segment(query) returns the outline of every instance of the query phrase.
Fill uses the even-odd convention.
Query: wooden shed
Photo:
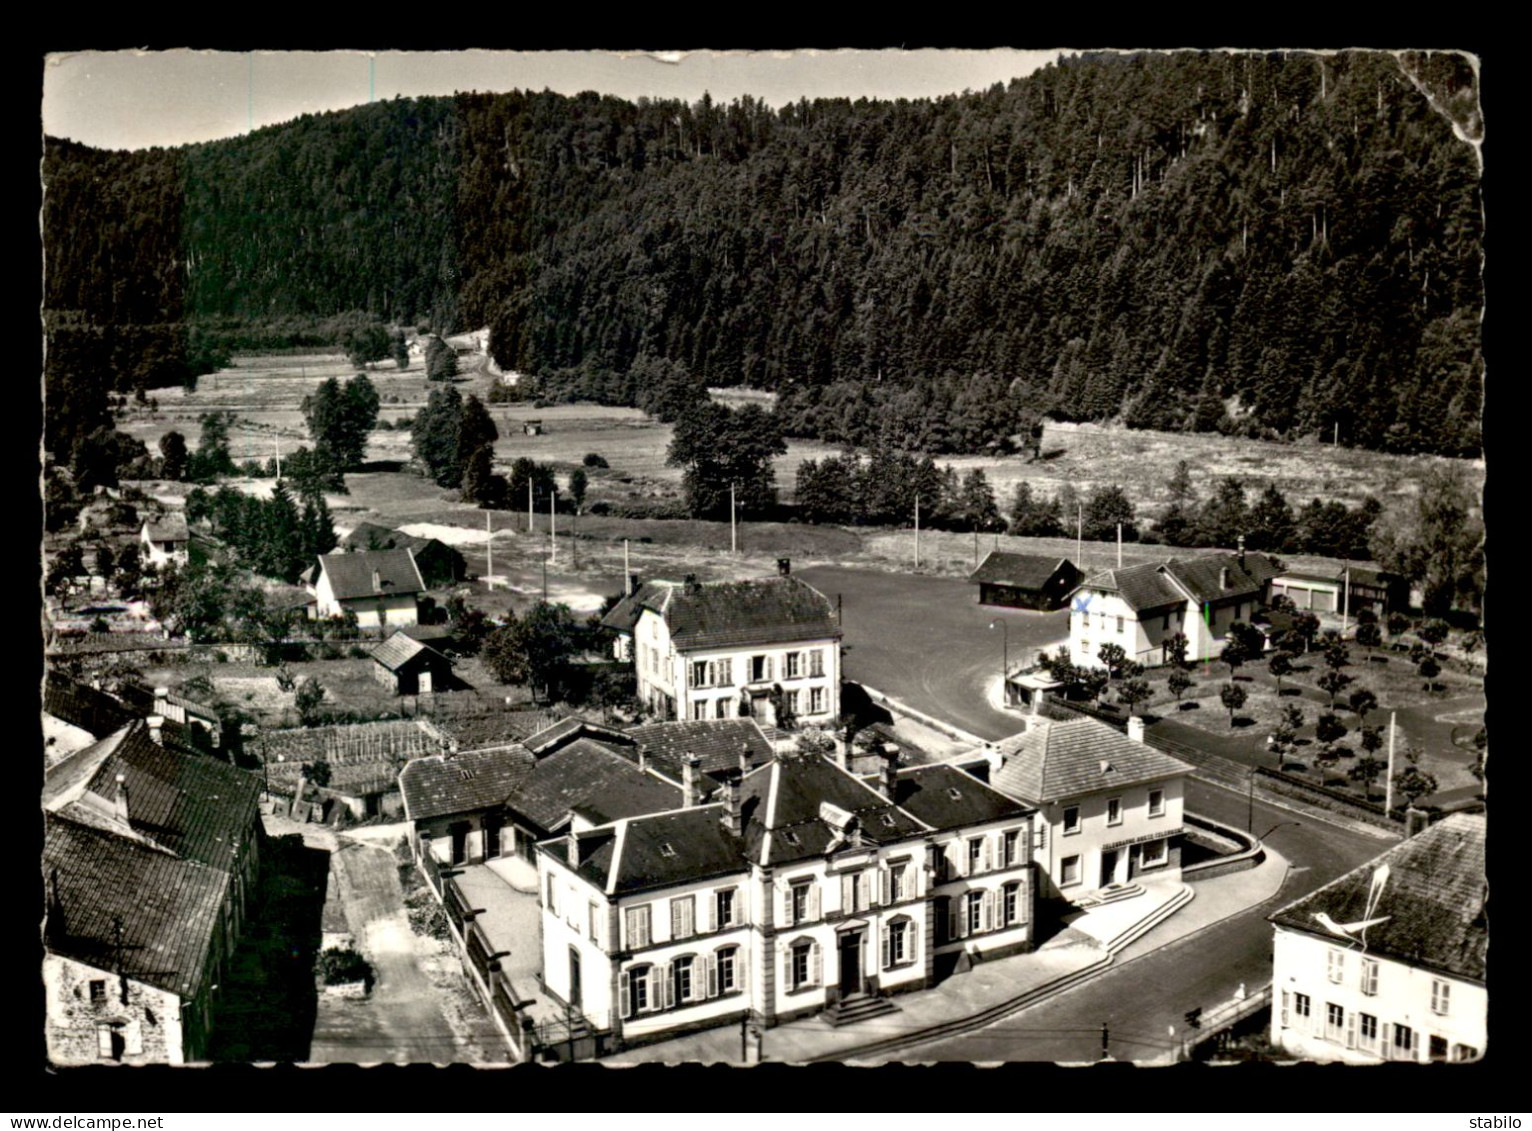
[[[979,584],[979,604],[984,605],[1051,610],[1063,607],[1069,595],[1084,579],[1083,572],[1066,559],[1057,559],[1047,556],[992,551],[969,577],[969,582]]]
[[[429,694],[450,687],[452,663],[444,654],[399,630],[373,649],[374,677],[397,694],[406,695]]]

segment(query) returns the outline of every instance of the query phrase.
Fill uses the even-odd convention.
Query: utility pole
[[[730,488],[730,516],[731,538],[731,554],[737,554],[736,507],[736,485],[731,481]]]
[[[917,492],[915,499],[915,567],[917,571],[920,567],[920,498]]]
[[[1343,615],[1342,638],[1348,629],[1349,617],[1349,560],[1347,560],[1343,572]]]
[[[534,532],[534,507],[533,484],[532,479],[529,475],[528,484],[528,533]]]
[[[1386,783],[1385,816],[1392,815],[1394,763],[1395,765],[1396,713],[1391,711],[1390,716],[1389,747]]]
[[[276,480],[281,481],[281,463],[279,437],[275,436],[273,438],[275,457],[275,464]]]
[[[1117,545],[1117,568],[1122,568],[1122,522],[1116,523]]]
[[[973,564],[976,569],[978,565],[978,553],[979,545],[978,532],[979,534],[977,523],[973,532]]]
[[[555,486],[550,492],[550,557],[556,564],[556,511],[555,513],[557,491]]]
[[[625,594],[630,593],[631,575],[629,561],[629,540],[625,538],[623,541],[624,561],[624,582],[623,589]]]
[[[1254,767],[1247,774],[1247,784],[1248,788],[1247,805],[1247,833],[1253,833],[1253,800],[1254,778]]]
[[[486,511],[486,545],[488,560],[486,578],[487,587],[492,590],[494,585],[493,578],[493,557],[492,540],[491,513]]]
[[[1083,507],[1077,503],[1077,552],[1076,565],[1083,570]]]
[[[545,555],[542,560],[542,600],[546,605],[547,599],[547,568],[548,560]]]
[[[574,513],[573,528],[571,540],[573,559],[573,568],[578,572],[578,518],[581,508],[577,506]]]

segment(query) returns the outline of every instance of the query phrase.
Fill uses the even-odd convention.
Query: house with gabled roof
[[[183,566],[188,565],[190,535],[185,514],[179,511],[173,511],[146,520],[141,528],[140,537],[145,563],[161,567],[168,564]]]
[[[1194,768],[1144,743],[1142,719],[1131,719],[1129,737],[1103,722],[1085,717],[1059,722],[1035,715],[1028,719],[1026,729],[984,751],[991,763],[990,782],[996,790],[1037,810],[1038,841],[1033,857],[1038,867],[1041,896],[1071,902],[1094,900],[1100,890],[1154,879],[1179,880],[1183,825],[1184,780]]]
[[[259,816],[260,779],[215,759],[182,753],[161,744],[145,721],[136,720],[97,743],[75,753],[46,772],[42,799],[49,830],[44,857],[49,889],[45,969],[50,1054],[65,1062],[100,1059],[177,1063],[202,1057],[212,1027],[216,988],[241,931],[258,876],[264,833]]]
[[[765,725],[830,724],[840,713],[840,628],[834,607],[824,595],[791,574],[788,559],[781,559],[776,578],[704,583],[691,579],[679,583],[652,581],[639,585],[608,613],[602,623],[627,642],[618,648],[634,661],[639,699],[664,719],[757,718]]]
[[[358,626],[364,628],[412,625],[418,622],[418,602],[426,587],[410,549],[319,555],[314,591],[316,600],[315,615],[321,618],[338,617],[349,611],[356,615]]]
[[[1085,575],[1069,559],[994,550],[990,552],[968,578],[969,583],[979,585],[978,603],[984,605],[1049,610],[1062,608]]]
[[[372,649],[373,677],[397,695],[426,695],[451,688],[452,662],[445,654],[400,629]]]
[[[448,586],[464,579],[467,571],[466,561],[461,552],[437,539],[413,535],[375,523],[363,522],[354,527],[341,541],[341,548],[352,551],[378,551],[392,549],[411,549],[423,580],[428,587]]]
[[[1270,918],[1274,926],[1271,1041],[1290,1055],[1307,1059],[1353,1063],[1467,1061],[1483,1055],[1487,1030],[1486,958],[1488,941],[1485,860],[1486,818],[1481,814],[1456,813],[1439,820],[1379,856],[1277,911]]]
[[[1106,570],[1089,577],[1071,594],[1070,651],[1073,664],[1083,667],[1103,667],[1098,652],[1103,644],[1120,644],[1128,659],[1150,666],[1170,662],[1166,644],[1179,633],[1187,638],[1187,659],[1217,658],[1231,624],[1248,621],[1269,602],[1272,580],[1281,574],[1281,564],[1269,555],[1238,551]]]
[[[697,757],[685,762],[681,806],[566,832],[537,846],[543,916],[543,990],[617,1047],[753,1018],[766,1025],[821,1012],[831,1024],[847,1024],[897,1009],[890,995],[931,986],[941,970],[970,957],[1010,954],[1032,946],[1031,811],[955,766],[898,768],[894,751],[880,774],[862,778],[817,753],[782,753],[754,767],[743,744],[734,763],[703,775]]]

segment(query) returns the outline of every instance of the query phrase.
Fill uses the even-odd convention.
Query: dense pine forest
[[[1039,416],[1296,439],[1315,435],[1373,449],[1479,454],[1482,217],[1477,153],[1457,135],[1477,137],[1475,77],[1458,55],[1178,54],[1068,57],[1004,88],[928,101],[807,100],[775,110],[748,98],[729,105],[519,93],[393,100],[186,148],[119,154],[50,139],[44,163],[49,448],[63,451],[106,421],[106,393],[182,381],[236,350],[321,343],[364,318],[451,332],[489,325],[498,364],[540,377],[545,396],[647,405],[659,383],[770,388],[786,434],[917,452],[971,452],[1002,445]]]

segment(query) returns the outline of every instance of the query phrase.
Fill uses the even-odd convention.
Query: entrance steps
[[[820,1015],[832,1027],[840,1027],[898,1011],[898,1007],[885,997],[869,995],[859,995],[836,1002]]]
[[[1080,897],[1074,901],[1075,906],[1084,908],[1098,906],[1132,898],[1143,894],[1145,888],[1140,884],[1131,882],[1123,884],[1112,884]]]

